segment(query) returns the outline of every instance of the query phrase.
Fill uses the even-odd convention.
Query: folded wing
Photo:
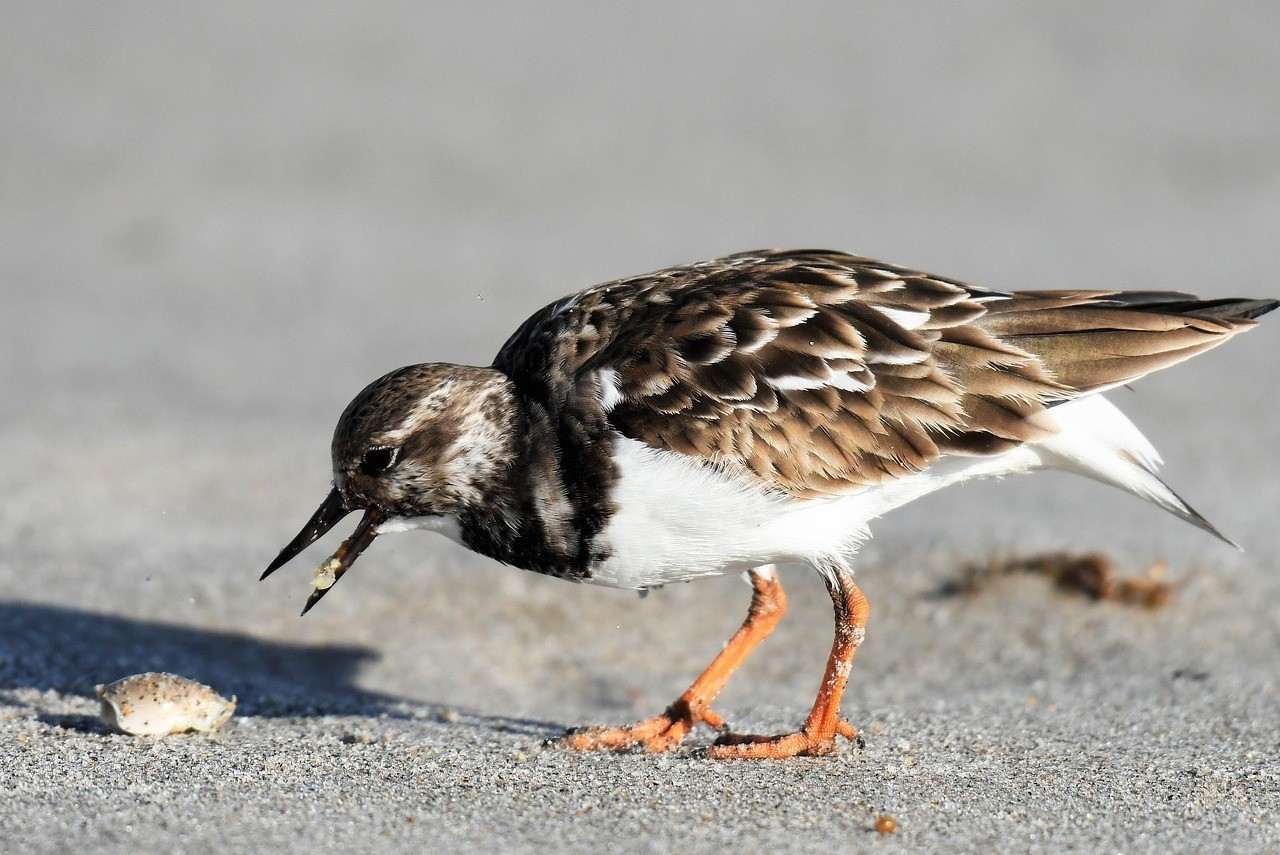
[[[945,454],[990,455],[1053,436],[1053,420],[1035,417],[1058,403],[1129,381],[1221,343],[1275,305],[1269,301],[1198,301],[1184,294],[1143,292],[998,292],[860,257],[818,250],[750,252],[600,285],[536,313],[507,343],[494,363],[554,413],[593,407],[597,412],[575,413],[574,424],[608,423],[628,437],[746,473],[787,494],[803,497],[838,496],[925,469]]]

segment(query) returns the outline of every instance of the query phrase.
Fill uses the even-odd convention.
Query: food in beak
[[[318,567],[313,576],[312,583],[313,587],[319,590],[327,589],[333,586],[336,581],[336,572],[341,563],[339,559],[331,557],[324,562]]]
[[[360,554],[377,537],[377,529],[383,518],[379,512],[368,508],[353,534],[315,571],[312,581],[313,589],[302,611],[304,616],[342,576]],[[259,579],[263,580],[322,537],[353,510],[347,506],[336,486],[304,527],[270,564]]]
[[[357,558],[377,536],[377,528],[381,521],[381,515],[371,508],[365,514],[350,538],[344,541],[335,553],[319,567],[313,577],[314,589],[308,598],[301,613],[305,615],[345,573]]]

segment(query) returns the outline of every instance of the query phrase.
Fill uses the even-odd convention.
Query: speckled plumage
[[[759,597],[775,596],[765,566],[782,561],[806,561],[824,573],[840,614],[866,616],[846,567],[870,519],[936,489],[971,478],[1051,467],[1077,471],[1135,493],[1206,529],[1213,529],[1153,474],[1158,457],[1134,427],[1097,394],[1221,344],[1277,305],[1270,300],[1200,300],[1181,293],[1100,291],[998,292],[868,259],[821,249],[745,253],[602,284],[558,301],[532,315],[506,342],[489,369],[436,364],[405,367],[370,384],[342,414],[333,442],[334,493],[263,575],[271,573],[356,508],[366,512],[356,533],[333,557],[338,578],[380,531],[433,527],[478,552],[517,567],[579,581],[640,588],[732,570],[753,570]],[[314,591],[308,609],[328,590]]]
[[[607,422],[621,433],[651,445],[745,469],[771,486],[797,496],[838,495],[923,469],[944,454],[997,453],[1046,435],[1029,417],[1058,401],[1123,382],[1193,355],[1252,323],[1235,317],[1188,317],[1188,312],[1208,305],[1176,293],[1132,293],[1122,297],[1113,291],[1001,293],[867,259],[826,251],[751,252],[600,285],[554,304],[533,315],[505,345],[494,364],[527,394],[563,410],[596,402],[592,390],[606,371],[617,385]]]

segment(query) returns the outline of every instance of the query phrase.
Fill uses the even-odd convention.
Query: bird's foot
[[[629,726],[616,728],[594,727],[570,730],[562,739],[563,746],[575,750],[601,750],[622,751],[639,748],[648,753],[660,753],[676,748],[697,723],[704,723],[717,730],[723,730],[725,726],[723,719],[707,707],[696,711],[683,701],[678,701],[661,714]]]
[[[837,719],[831,732],[823,733],[817,730],[805,729],[795,733],[776,736],[765,736],[726,733],[707,749],[707,757],[715,759],[780,759],[799,755],[818,756],[836,751],[836,736],[842,736],[861,745],[861,740],[856,729],[843,719]]]

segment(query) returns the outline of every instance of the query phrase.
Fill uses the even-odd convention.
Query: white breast
[[[947,485],[973,477],[1023,471],[1038,462],[1030,451],[983,459],[965,458],[941,462],[926,472],[834,499],[802,500],[762,490],[757,481],[703,464],[686,455],[654,449],[637,440],[618,439],[613,457],[619,474],[612,497],[619,509],[598,537],[611,556],[594,568],[590,583],[623,588],[642,588],[776,563],[811,562],[824,555],[849,556],[868,535],[867,522],[883,513]]]

